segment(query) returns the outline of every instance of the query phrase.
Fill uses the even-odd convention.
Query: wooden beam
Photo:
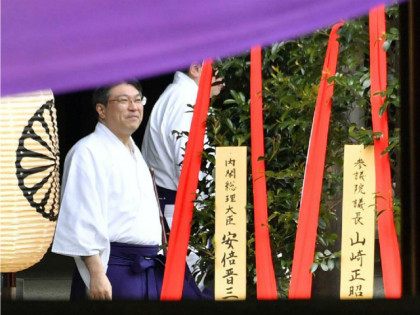
[[[401,238],[403,266],[403,297],[420,297],[420,164],[420,147],[418,139],[420,135],[420,15],[420,2],[412,0],[400,5],[400,55],[401,111],[401,183]]]

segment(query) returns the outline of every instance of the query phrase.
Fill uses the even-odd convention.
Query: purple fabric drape
[[[257,44],[262,45],[293,38],[333,24],[340,20],[367,14],[369,9],[380,3],[390,4],[396,2],[391,0],[259,0],[180,0],[172,1],[150,0],[127,0],[117,1],[95,0],[46,0],[42,1],[24,0],[2,0],[1,11],[2,95],[47,88],[52,88],[55,93],[74,91],[133,77],[143,78],[174,70],[187,65],[194,60],[224,57],[242,52]]]

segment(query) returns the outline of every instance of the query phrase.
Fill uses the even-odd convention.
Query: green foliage
[[[265,154],[268,200],[268,210],[273,260],[278,281],[279,295],[283,297],[287,296],[304,172],[315,103],[330,30],[321,30],[309,36],[292,41],[277,43],[265,49],[263,55],[263,79]],[[371,131],[368,21],[365,17],[345,24],[340,31],[340,50],[337,73],[331,80],[335,82],[335,87],[330,125],[317,239],[317,250],[311,272],[329,271],[337,267],[339,262],[339,252],[335,251],[337,237],[337,212],[341,211],[342,170],[344,144],[372,144],[375,136]],[[213,102],[207,124],[209,142],[212,147],[205,149],[203,171],[214,175],[214,146],[248,146],[248,157],[250,157],[249,63],[249,55],[222,60],[216,67],[225,79],[226,85],[220,97]],[[396,116],[399,105],[398,64],[398,7],[388,9],[387,39],[384,47],[388,54],[388,88],[385,93],[387,98],[381,114],[388,110],[390,122],[390,145],[387,151],[392,155],[394,168],[399,148],[399,139]],[[206,280],[211,281],[214,267],[214,249],[211,245],[214,233],[214,184],[201,180],[198,188],[210,197],[196,202],[201,210],[195,212],[192,230],[191,244],[196,248],[202,258],[200,263],[201,269],[209,271]],[[248,296],[255,296],[255,276],[253,203],[250,166],[248,162],[248,202],[247,209],[248,249]],[[396,207],[399,210],[399,200],[395,199]]]

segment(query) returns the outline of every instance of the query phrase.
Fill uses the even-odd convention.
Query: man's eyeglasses
[[[128,106],[130,102],[136,106],[141,105],[145,106],[147,101],[146,97],[144,96],[140,97],[140,96],[133,98],[126,96],[119,96],[121,97],[117,97],[114,99],[109,99],[108,102],[116,102],[122,105],[127,106]]]

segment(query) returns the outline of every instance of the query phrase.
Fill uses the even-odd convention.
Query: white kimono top
[[[178,187],[181,170],[181,162],[184,160],[185,148],[188,138],[185,134],[181,137],[172,131],[182,132],[183,131],[190,131],[193,114],[193,108],[187,105],[195,106],[198,92],[198,86],[195,81],[185,74],[179,71],[175,73],[173,82],[167,87],[153,107],[145,132],[142,145],[142,152],[146,161],[150,167],[154,169],[157,185],[170,190],[176,191]],[[169,226],[171,228],[174,212],[174,205],[167,204],[162,210]],[[196,271],[197,266],[195,264],[199,258],[194,252],[190,252],[187,258],[187,263],[191,271]],[[206,176],[208,180],[212,180],[212,176],[200,172],[199,177],[201,179]],[[207,196],[203,193],[196,197],[204,200]],[[206,148],[208,139],[205,133],[204,143]],[[203,282],[204,277],[199,285],[200,289],[204,288]]]
[[[161,230],[158,206],[149,170],[138,148],[131,138],[133,153],[103,124],[98,123],[94,132],[77,142],[69,152],[65,160],[61,198],[61,205],[52,248],[52,252],[74,257],[81,276],[88,288],[89,286],[89,273],[80,256],[99,255],[106,271],[110,250],[110,242],[117,242],[144,245],[161,245]]]
[[[190,130],[193,113],[191,108],[186,105],[195,105],[198,91],[198,87],[195,81],[182,72],[175,72],[174,81],[167,87],[153,107],[145,132],[142,145],[142,152],[148,165],[154,169],[156,178],[156,184],[161,187],[175,191],[177,190],[181,170],[180,164],[183,160],[185,145],[188,139],[187,135],[179,138],[177,134],[173,134],[174,130],[181,132]]]
[[[193,109],[187,105],[195,106],[198,91],[198,87],[195,81],[187,75],[179,71],[175,73],[174,80],[164,91],[154,106],[147,125],[144,136],[142,146],[142,152],[147,163],[150,167],[154,169],[157,185],[164,188],[176,191],[178,186],[181,170],[181,164],[184,158],[186,142],[188,141],[188,137],[184,135],[180,138],[173,130],[180,132],[185,131],[189,132],[191,125],[193,113]],[[174,205],[167,205],[162,210],[170,228],[171,227],[174,210]],[[199,179],[203,178],[207,174],[200,172]],[[206,134],[205,136],[204,143],[208,142]],[[208,179],[211,180],[211,176],[207,175]]]

